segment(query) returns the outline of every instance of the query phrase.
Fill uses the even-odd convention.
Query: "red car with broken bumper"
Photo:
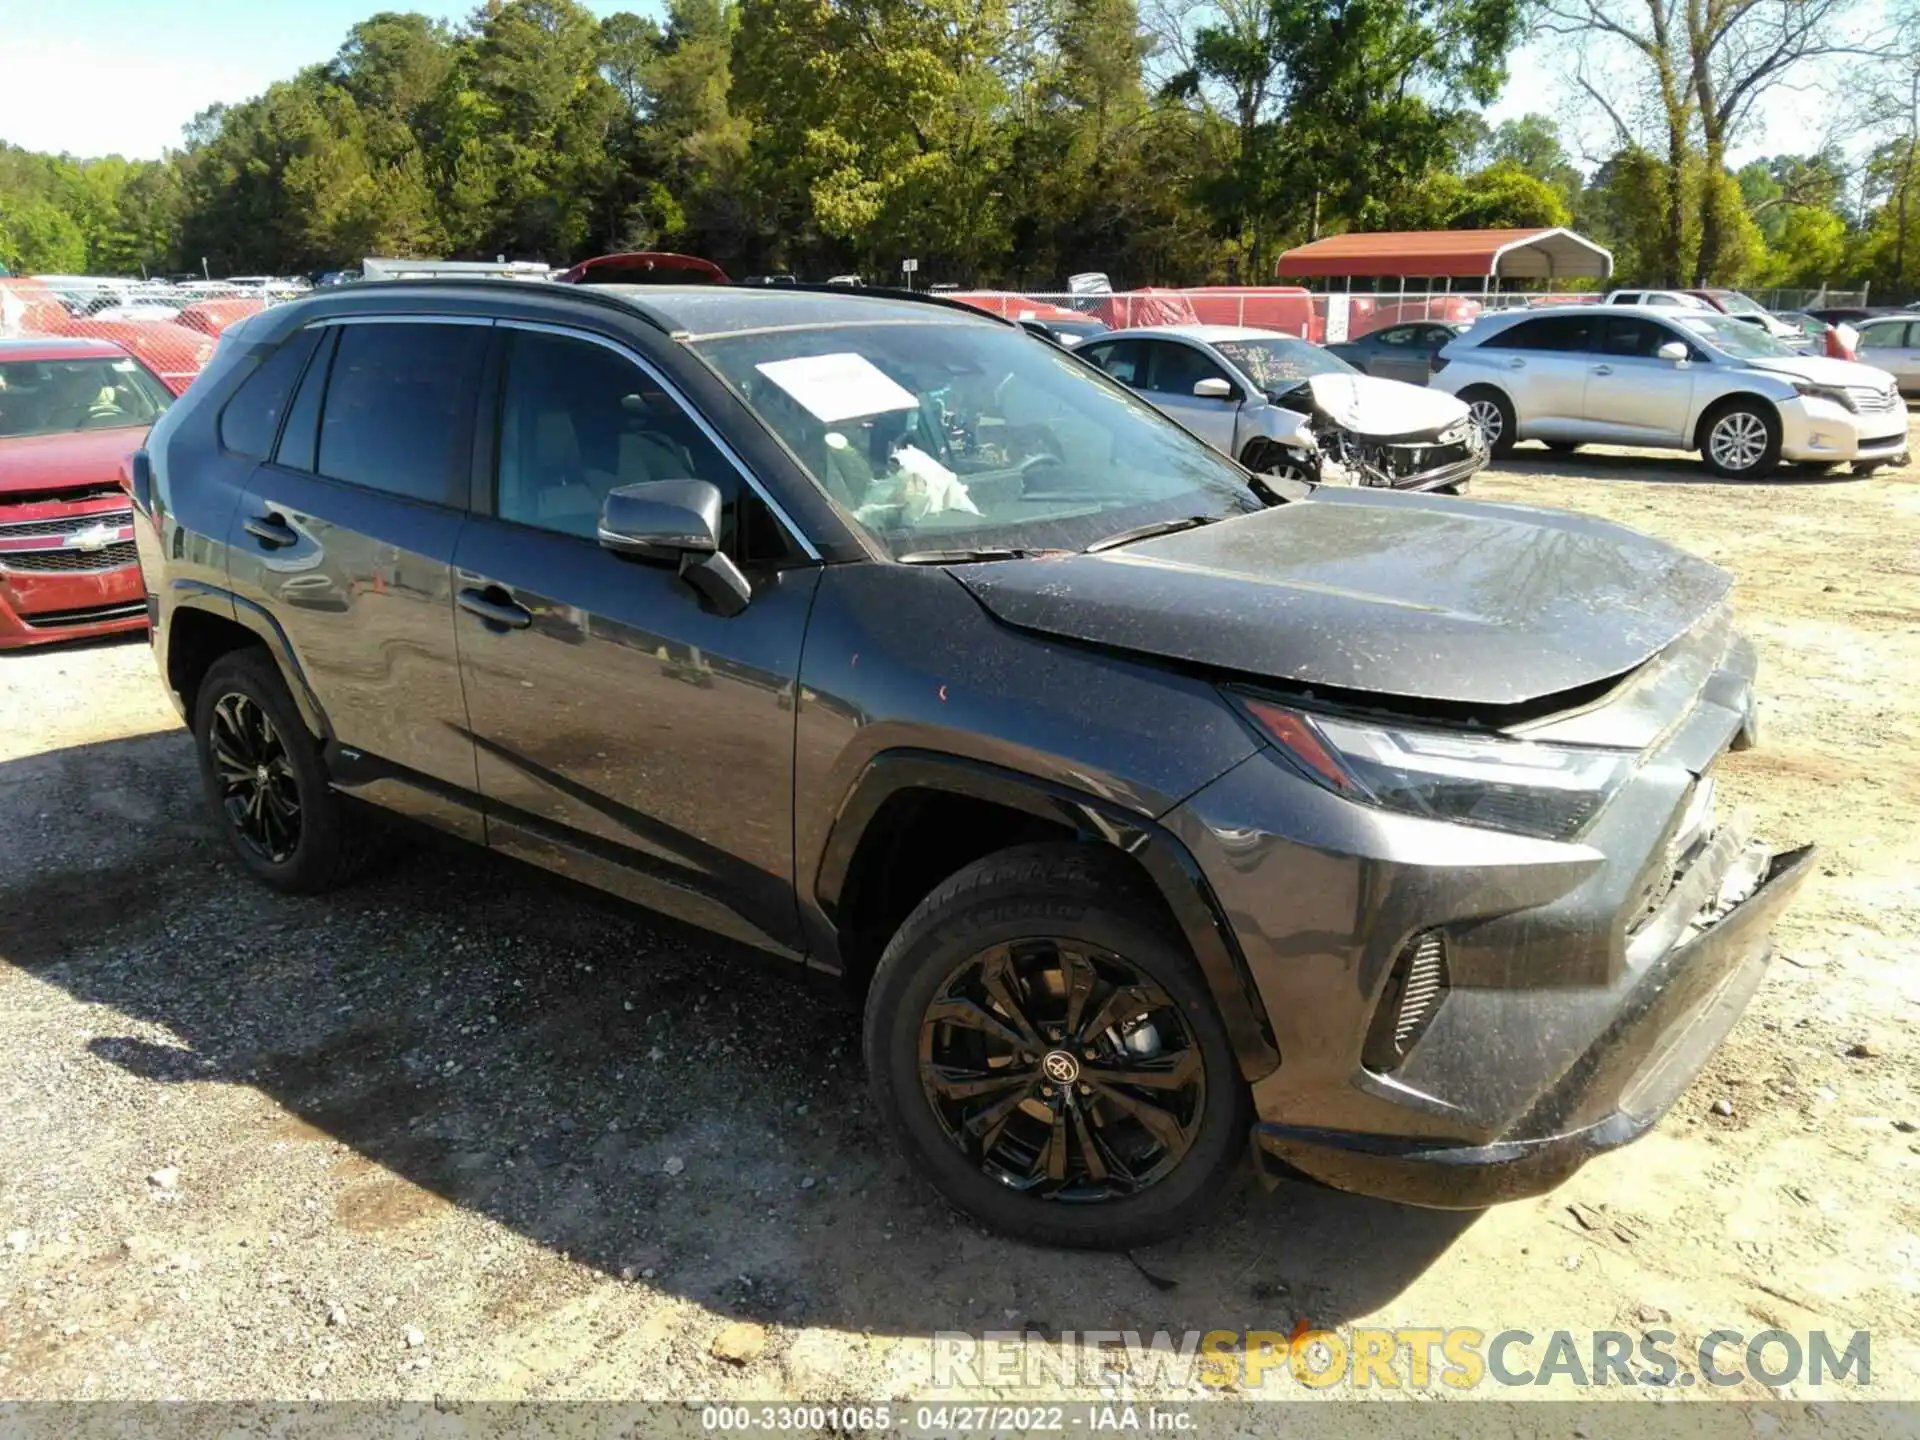
[[[121,469],[172,396],[156,376],[118,347],[96,339],[0,340],[0,650],[142,629],[148,621]]]

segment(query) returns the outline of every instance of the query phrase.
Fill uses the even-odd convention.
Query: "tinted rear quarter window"
[[[342,327],[331,366],[319,429],[316,469],[322,476],[409,499],[447,505],[464,493],[472,425],[472,407],[489,333],[485,326],[422,322],[353,324]]]
[[[281,346],[257,364],[228,401],[219,418],[219,437],[222,448],[235,454],[263,459],[272,454],[282,419],[303,370],[319,338],[319,331],[303,330],[286,339]]]

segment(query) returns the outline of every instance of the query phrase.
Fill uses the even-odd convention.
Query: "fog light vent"
[[[1363,1054],[1363,1063],[1378,1074],[1388,1072],[1399,1066],[1434,1017],[1449,988],[1444,941],[1439,931],[1429,931],[1410,940],[1397,958],[1372,1023]]]

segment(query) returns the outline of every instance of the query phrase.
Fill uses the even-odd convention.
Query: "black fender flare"
[[[1251,1083],[1278,1068],[1280,1058],[1241,952],[1210,885],[1189,851],[1176,837],[1149,818],[1082,792],[991,764],[924,751],[885,751],[871,760],[844,797],[820,851],[811,897],[830,934],[813,938],[831,943],[846,882],[862,837],[887,800],[906,789],[944,791],[1001,805],[1069,828],[1088,841],[1110,845],[1130,855],[1149,875],[1192,950],[1220,1013],[1244,1077]]]
[[[174,581],[169,626],[180,610],[202,611],[233,622],[253,633],[273,658],[309,730],[323,742],[333,739],[331,726],[282,628],[269,611],[224,589],[196,581]]]

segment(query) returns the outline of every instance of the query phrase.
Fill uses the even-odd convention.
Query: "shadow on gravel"
[[[451,1205],[480,1213],[580,1262],[747,1318],[915,1336],[945,1329],[1290,1329],[1303,1318],[1329,1326],[1383,1306],[1444,1252],[1473,1216],[1406,1209],[1292,1185],[1268,1195],[1244,1172],[1219,1216],[1196,1234],[1133,1256],[1057,1252],[1006,1241],[949,1212],[895,1155],[867,1106],[854,1013],[666,921],[608,910],[562,882],[484,854],[401,837],[370,881],[320,900],[276,896],[243,877],[199,812],[190,747],[176,734],[98,744],[0,765],[0,830],[28,840],[0,869],[0,956],[81,1001],[167,1027],[179,1046],[93,1032],[90,1056],[154,1084],[219,1083],[256,1087],[296,1117],[280,1134],[344,1142],[374,1164],[338,1184],[330,1224],[412,1248],[431,1247]],[[272,1177],[274,1148],[235,1134],[215,1143]],[[538,1280],[516,1287],[515,1308],[542,1309]]]

